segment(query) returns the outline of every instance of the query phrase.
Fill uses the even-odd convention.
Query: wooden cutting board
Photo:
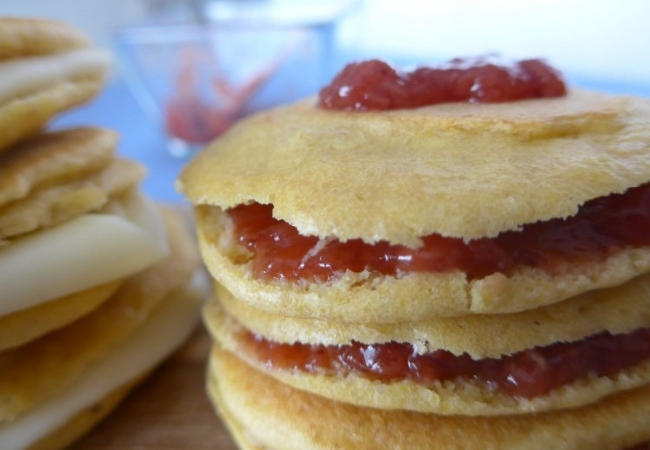
[[[205,369],[211,341],[204,328],[200,327],[182,348],[163,364],[138,388],[103,422],[86,436],[72,446],[71,450],[107,449],[132,450],[201,450],[205,449],[218,450],[233,450],[237,449],[226,430],[216,414],[205,393]]]

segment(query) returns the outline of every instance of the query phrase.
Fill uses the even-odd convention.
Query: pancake
[[[153,203],[134,188],[114,198],[101,210],[94,213],[81,215],[56,226],[44,229],[39,232],[21,236],[0,247],[0,283],[3,287],[3,294],[0,298],[0,317],[50,301],[132,275],[158,261],[168,254],[168,247],[165,226],[159,211]]]
[[[111,197],[116,196],[137,185],[144,176],[144,168],[135,162],[124,159],[117,159],[102,170],[59,186],[53,186],[38,191],[23,200],[15,202],[0,208],[0,239],[8,239],[35,231],[39,229],[53,226],[88,212],[99,209],[108,203]]]
[[[105,84],[111,58],[108,52],[92,47],[90,42],[80,31],[66,24],[41,20],[0,18],[0,79],[0,154],[16,143],[38,132],[53,116],[91,100]]]
[[[181,174],[177,186],[194,204],[212,204],[223,209],[252,202],[274,204],[273,216],[294,225],[301,234],[343,240],[359,238],[371,244],[380,241],[417,247],[421,237],[433,233],[466,239],[492,237],[527,223],[571,216],[588,200],[619,192],[650,181],[650,133],[646,127],[650,117],[650,100],[573,90],[567,97],[489,104],[452,103],[414,109],[358,113],[317,109],[314,99],[247,117],[190,162]]]
[[[242,449],[373,449],[380,448],[403,449],[429,449],[434,448],[457,449],[545,449],[554,448],[577,449],[623,449],[650,440],[650,430],[647,426],[650,415],[650,388],[646,387],[609,398],[591,406],[555,413],[515,416],[476,417],[446,416],[399,411],[389,411],[358,407],[333,401],[288,387],[242,362],[235,356],[216,347],[212,354],[208,385],[208,393]]]
[[[98,210],[114,197],[134,186],[144,177],[144,168],[132,161],[114,159],[118,134],[107,129],[80,127],[61,131],[43,133],[18,145],[0,156],[0,242],[69,220],[84,213]]]
[[[649,135],[646,124],[650,118],[650,102],[644,99],[612,96],[573,90],[567,97],[496,104],[443,104],[409,110],[355,113],[316,109],[313,99],[258,114],[244,120],[194,158],[182,172],[176,187],[198,206],[197,212],[202,254],[212,274],[240,299],[258,308],[293,316],[370,323],[404,321],[411,317],[516,312],[554,303],[586,291],[617,285],[650,270],[650,248],[620,248],[603,261],[586,260],[555,273],[523,265],[507,275],[499,272],[474,280],[458,270],[436,273],[408,273],[397,277],[355,272],[321,285],[310,283],[280,283],[255,279],[229,233],[229,222],[221,215],[224,209],[253,202],[273,205],[273,216],[294,226],[302,235],[344,241],[358,238],[369,244],[384,242],[418,248],[422,237],[432,234],[467,240],[494,237],[504,232],[520,230],[523,225],[574,215],[585,202],[625,191],[650,181]]]
[[[78,127],[64,130],[42,133],[17,145],[9,151],[0,156],[0,207],[22,199],[41,188],[63,184],[104,168],[114,159],[119,135],[111,130],[92,127]]]
[[[275,314],[304,318],[342,321],[348,323],[394,323],[411,321],[414,316],[422,320],[435,319],[441,316],[459,316],[469,314],[497,314],[517,312],[552,304],[590,290],[618,285],[650,269],[650,248],[628,248],[617,253],[602,262],[588,261],[569,269],[562,275],[552,275],[541,269],[522,267],[509,277],[499,272],[478,280],[469,280],[465,274],[458,271],[439,273],[411,273],[397,277],[372,274],[367,271],[359,273],[347,272],[338,279],[321,284],[307,283],[275,282],[257,279],[251,274],[251,263],[241,256],[242,250],[227,231],[226,221],[222,213],[211,207],[199,206],[196,211],[199,244],[204,261],[213,276],[239,299],[256,308]]]
[[[198,266],[198,261],[191,243],[178,224],[166,219],[168,226],[175,226],[170,231],[171,254],[164,259],[127,279],[117,292],[92,313],[70,325],[20,347],[0,353],[0,399],[0,423],[12,420],[30,407],[71,385],[87,368],[98,361],[115,346],[146,321],[153,310],[171,292],[186,284]]]
[[[251,365],[292,387],[318,394],[328,398],[357,405],[386,409],[397,409],[449,415],[487,415],[520,414],[569,408],[591,404],[606,396],[643,386],[650,382],[650,361],[646,360],[611,375],[603,376],[588,375],[554,389],[544,395],[527,398],[502,391],[498,387],[465,379],[456,379],[423,384],[407,379],[389,381],[375,380],[354,371],[334,374],[318,372],[319,368],[317,360],[310,362],[316,366],[312,371],[274,367],[274,363],[258,359],[252,344],[240,334],[247,331],[235,318],[224,313],[213,301],[206,305],[204,313],[209,330],[221,347],[237,355]],[[525,317],[495,317],[500,323],[494,324],[490,323],[491,318],[470,317],[467,321],[475,327],[460,328],[468,323],[457,323],[457,330],[444,338],[449,342],[461,342],[474,341],[476,346],[480,339],[516,339],[515,331],[531,326],[531,322],[525,321]],[[531,311],[528,318],[536,316],[542,319],[541,328],[546,328],[563,333],[561,325],[553,323],[551,318],[558,312],[539,312]],[[626,316],[633,317],[635,312],[623,306],[610,308],[620,316],[610,320],[627,330]],[[441,335],[436,323],[425,323],[421,329],[417,324],[410,324],[416,334],[420,329],[426,337],[427,327],[438,332],[432,333],[433,341]],[[269,327],[290,329],[296,323],[278,318],[270,318]],[[312,328],[311,337],[317,341],[320,334],[325,335],[329,332],[326,327]],[[425,344],[414,348],[413,352],[432,353],[440,348],[431,347],[428,351]],[[592,311],[591,317],[603,319],[611,310],[605,307],[605,311]],[[314,352],[313,360],[329,357],[327,353]],[[505,323],[511,326],[501,337],[499,330]],[[573,313],[573,317],[580,315],[580,309],[590,302],[584,302]],[[526,349],[534,346],[521,348],[519,343],[512,343],[510,348]],[[523,333],[522,339],[530,338],[533,333]],[[281,352],[276,346],[270,351]],[[571,317],[565,317],[564,327]],[[585,327],[588,318],[581,319]],[[635,298],[630,300],[627,306],[634,303]],[[599,310],[598,305],[592,305],[594,310]],[[267,339],[272,339],[268,334],[262,334]],[[450,330],[448,323],[442,329]],[[563,310],[572,310],[571,305]],[[380,341],[373,344],[392,342]],[[364,353],[364,358],[372,358]],[[393,361],[399,356],[393,355]]]
[[[43,89],[36,93],[18,98],[6,103],[0,103],[0,129],[2,133],[0,139],[0,153],[6,150],[18,142],[35,134],[44,127],[51,118],[58,114],[83,104],[95,97],[104,85],[104,81],[90,78],[60,83],[56,86]]]
[[[56,299],[25,310],[22,310],[0,317],[0,351],[10,348],[19,346],[35,339],[40,336],[70,323],[93,310],[113,295],[122,283],[122,279],[110,282]]]
[[[126,280],[114,295],[94,311],[69,325],[19,347],[0,352],[0,441],[12,448],[27,447],[55,430],[65,426],[68,420],[120,387],[138,378],[161,360],[187,337],[197,322],[200,299],[205,292],[200,275],[198,254],[182,220],[172,210],[165,210],[164,215],[170,238],[171,253],[168,257]],[[138,347],[139,336],[146,342]]]
[[[606,331],[612,334],[627,334],[639,328],[650,327],[650,275],[644,275],[618,287],[587,292],[581,295],[550,306],[513,314],[493,315],[474,315],[386,324],[359,324],[311,319],[304,319],[274,314],[255,308],[239,300],[215,282],[213,297],[206,303],[203,313],[204,321],[214,336],[224,333],[231,334],[241,327],[275,342],[292,344],[297,343],[331,346],[346,345],[354,341],[366,344],[393,342],[406,342],[412,344],[419,354],[442,349],[457,355],[468,354],[474,359],[497,358],[531,348],[547,346],[559,342],[575,341]]]
[[[182,172],[176,186],[195,206],[199,244],[203,260],[217,284],[217,296],[204,307],[204,320],[216,342],[209,362],[208,392],[242,448],[625,448],[648,440],[650,365],[648,358],[650,243],[646,199],[650,190],[650,100],[569,89],[567,96],[491,103],[455,102],[415,108],[357,112],[320,109],[315,98],[248,116],[198,154]]]
[[[61,449],[72,440],[77,438],[110,412],[131,388],[144,379],[147,374],[189,336],[197,322],[196,309],[205,293],[199,282],[174,293],[157,309],[147,323],[111,354],[90,369],[81,380],[68,390],[38,406],[14,422],[0,426],[0,441],[7,445],[6,449]]]

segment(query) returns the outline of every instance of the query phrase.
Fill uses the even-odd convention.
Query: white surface
[[[338,41],[346,51],[383,55],[390,54],[405,55],[421,61],[497,51],[508,57],[545,57],[562,70],[585,76],[647,84],[650,79],[650,58],[646,57],[650,34],[650,2],[646,0],[550,0],[542,1],[494,0],[488,1],[474,0],[435,1],[419,0],[360,0],[360,4],[341,28]],[[181,0],[1,0],[0,14],[38,16],[62,20],[72,23],[91,35],[100,46],[111,46],[111,30],[117,26],[142,20],[153,6],[166,7],[183,4]]]
[[[462,0],[429,2],[418,0],[365,0],[366,8],[358,12],[355,22],[346,24],[346,37],[342,42],[354,45],[365,52],[376,52],[399,54],[419,59],[476,55],[495,51],[512,58],[544,57],[564,72],[600,79],[612,79],[637,83],[647,83],[650,79],[650,58],[646,57],[650,36],[650,3],[646,0],[557,0],[535,1],[503,0]],[[354,29],[353,25],[364,24]]]

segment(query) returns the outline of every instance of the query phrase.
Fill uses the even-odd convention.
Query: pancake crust
[[[547,395],[532,399],[516,398],[471,381],[457,381],[437,382],[429,386],[423,386],[412,381],[390,382],[373,381],[355,373],[345,376],[338,376],[277,369],[268,366],[249,352],[238,339],[239,323],[222,314],[218,321],[208,321],[209,331],[223,348],[238,355],[248,363],[290,386],[336,400],[358,405],[387,409],[400,409],[448,415],[483,415],[522,414],[577,407],[593,403],[604,397],[621,391],[633,389],[650,383],[650,361],[648,360],[614,375],[601,377],[591,376],[578,380],[552,391]]]
[[[555,303],[590,290],[618,285],[650,270],[650,248],[624,249],[603,262],[592,262],[570,267],[564,275],[553,276],[542,270],[522,267],[509,276],[497,273],[478,280],[468,280],[462,272],[436,273],[413,273],[397,278],[389,276],[373,276],[366,272],[358,274],[348,272],[340,279],[323,284],[307,283],[269,282],[253,278],[240,247],[236,246],[226,230],[226,221],[217,208],[201,206],[195,209],[199,243],[203,258],[212,275],[240,300],[270,313],[295,317],[333,320],[349,323],[391,323],[432,320],[442,316],[456,316],[470,314],[497,314],[519,312]]]
[[[360,238],[371,244],[381,240],[416,247],[420,237],[433,233],[468,239],[495,236],[502,231],[518,229],[523,224],[576,214],[578,206],[591,199],[622,191],[650,181],[650,99],[611,96],[583,91],[571,91],[567,97],[489,104],[449,103],[414,109],[357,113],[316,109],[314,99],[253,115],[239,123],[190,162],[179,177],[178,187],[194,204],[210,204],[225,208],[254,201],[274,204],[274,216],[296,226],[302,234],[347,239]]]
[[[98,172],[88,174],[75,180],[63,180],[61,184],[44,187],[34,192],[29,196],[18,201],[10,203],[0,208],[0,240],[14,237],[43,228],[52,226],[91,211],[98,210],[108,202],[110,198],[118,195],[136,184],[144,178],[145,172],[144,167],[133,161],[122,159],[117,159]]]
[[[118,345],[146,321],[150,314],[169,293],[185,285],[199,267],[199,258],[193,242],[186,230],[183,221],[172,210],[163,210],[170,239],[171,255],[128,279],[114,295],[94,311],[74,323],[20,347],[0,352],[0,424],[14,419],[36,404],[60,392],[80,378],[88,368]]]
[[[248,449],[360,449],[430,449],[435,448],[472,450],[536,449],[582,449],[586,450],[621,449],[650,440],[650,386],[611,397],[594,405],[567,411],[518,416],[472,417],[455,417],[399,411],[374,410],[331,401],[321,397],[293,389],[251,368],[233,355],[217,348],[212,353],[208,384],[209,395],[241,446]]]
[[[85,70],[66,77],[56,82],[52,82],[46,87],[14,96],[0,105],[0,154],[21,140],[38,132],[52,116],[86,102],[95,96],[104,85],[108,67],[97,67],[92,70]],[[84,33],[68,24],[56,21],[26,18],[0,17],[0,62],[54,55],[92,48],[91,40]],[[11,97],[11,93],[3,92],[3,97]]]
[[[112,296],[122,284],[122,280],[116,280],[79,292],[24,310],[0,317],[0,351],[22,345],[44,334],[68,324],[97,308],[102,303]]]
[[[13,145],[24,139],[38,133],[53,116],[85,103],[97,95],[103,87],[105,82],[105,73],[93,75],[87,75],[79,79],[63,81],[30,94],[15,98],[10,101],[0,105],[0,153],[6,151]]]
[[[31,193],[42,187],[66,183],[107,166],[114,158],[119,135],[112,130],[89,127],[80,127],[65,130],[43,133],[16,146],[9,151],[0,156],[0,206],[25,198]]]
[[[90,47],[91,43],[88,37],[79,30],[66,23],[49,20],[30,18],[0,17],[0,60],[5,60],[23,57],[35,56],[58,53],[77,49]]]
[[[204,321],[216,336],[225,321],[227,330],[242,327],[276,342],[324,345],[345,345],[354,341],[368,344],[391,342],[407,342],[413,344],[420,354],[442,349],[458,355],[466,353],[475,359],[497,358],[527,349],[546,346],[559,342],[576,341],[607,330],[612,334],[627,334],[639,328],[650,327],[650,275],[644,275],[621,286],[608,289],[592,291],[550,306],[513,314],[493,315],[475,315],[388,324],[353,324],[336,321],[297,318],[285,315],[275,315],[253,307],[239,300],[216,282],[214,288],[215,296],[206,303],[203,313]]]

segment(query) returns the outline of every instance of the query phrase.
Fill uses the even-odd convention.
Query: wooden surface
[[[201,450],[205,449],[218,450],[236,450],[236,447],[214,411],[205,394],[205,366],[211,343],[210,339],[203,328],[199,328],[185,345],[155,371],[140,387],[133,391],[121,405],[103,422],[86,436],[72,446],[70,450],[108,449],[131,450]]]

